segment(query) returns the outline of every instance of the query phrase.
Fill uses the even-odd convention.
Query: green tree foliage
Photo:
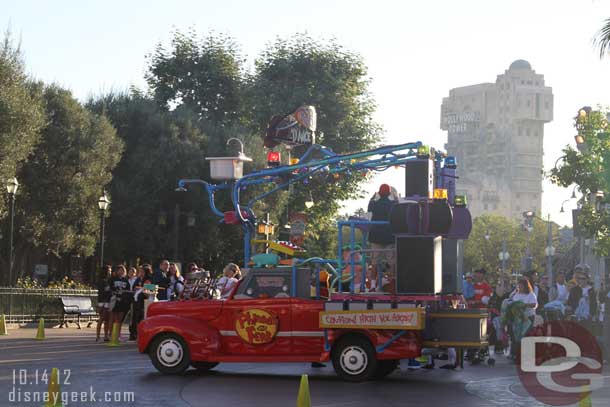
[[[375,104],[368,90],[369,80],[366,67],[361,57],[334,42],[320,42],[303,33],[286,40],[279,39],[264,50],[256,61],[254,74],[250,77],[247,92],[247,104],[248,114],[257,134],[264,134],[269,118],[276,114],[290,113],[303,104],[314,105],[318,113],[316,142],[341,153],[365,150],[371,148],[380,140],[381,128],[374,122],[372,115],[375,109]],[[336,226],[330,220],[336,218],[341,200],[352,199],[360,196],[360,186],[369,176],[365,172],[346,175],[330,183],[326,178],[314,178],[305,185],[296,185],[288,203],[291,210],[304,211],[304,203],[311,193],[316,205],[307,211],[310,221],[308,245],[322,251],[314,254],[330,256],[336,253]],[[315,243],[319,239],[323,239],[322,246]],[[299,155],[298,149],[293,153]]]
[[[19,243],[33,245],[57,256],[66,253],[76,253],[91,256],[96,248],[99,223],[97,201],[103,189],[112,180],[112,171],[120,158],[123,146],[114,129],[105,117],[90,113],[68,91],[55,86],[36,84],[44,102],[47,123],[42,130],[40,139],[18,176],[23,185],[20,191],[19,205],[21,229]]]
[[[604,21],[601,29],[598,32],[596,36],[593,41],[594,46],[598,48],[599,52],[600,59],[605,57],[610,50],[610,17]]]
[[[502,241],[506,240],[506,249],[510,256],[506,263],[506,273],[512,269],[521,271],[521,259],[526,256],[528,245],[533,261],[532,268],[543,272],[546,262],[545,250],[547,246],[548,230],[548,224],[539,219],[534,219],[533,228],[530,232],[524,229],[522,224],[498,215],[483,215],[476,218],[473,223],[473,228],[469,238],[464,243],[464,270],[469,272],[482,267],[489,271],[495,271],[501,267],[501,262],[498,255],[502,250]],[[556,254],[559,255],[563,249],[559,247],[558,238],[558,225],[552,224],[553,245],[557,250]]]
[[[0,160],[0,182],[4,185],[6,181],[16,176],[17,172],[24,161],[30,154],[39,137],[39,131],[45,122],[44,114],[40,95],[33,92],[29,86],[20,49],[13,44],[9,33],[0,45],[0,156],[4,159]],[[6,201],[0,198],[0,213],[6,214]]]
[[[584,142],[581,146],[581,152],[568,145],[563,150],[564,155],[559,161],[558,165],[549,172],[551,181],[561,186],[566,187],[575,184],[583,195],[580,201],[581,211],[579,218],[579,223],[583,231],[587,236],[595,238],[597,242],[596,249],[600,255],[607,255],[610,251],[610,215],[604,204],[609,203],[610,187],[610,132],[608,120],[608,111],[602,109],[598,110],[583,108],[578,113],[574,120],[574,125],[578,134]]]
[[[201,39],[194,33],[187,34],[175,31],[169,49],[158,43],[154,53],[150,57],[150,64],[146,78],[155,99],[164,109],[182,105],[199,114],[201,119],[216,125],[233,125],[241,120],[241,93],[243,74],[242,66],[243,60],[233,39],[227,36],[211,34]]]
[[[318,141],[338,152],[356,151],[370,148],[379,140],[381,129],[371,120],[375,106],[369,92],[366,68],[361,58],[333,42],[327,43],[318,42],[305,35],[299,35],[285,41],[279,40],[267,48],[256,61],[255,72],[249,76],[243,66],[244,60],[233,40],[227,36],[210,35],[202,39],[192,33],[184,34],[176,32],[168,49],[160,45],[151,57],[147,78],[155,102],[164,110],[187,108],[198,115],[197,126],[206,137],[202,156],[227,155],[226,141],[231,137],[240,137],[244,142],[247,154],[256,160],[245,171],[265,167],[265,157],[260,136],[264,134],[269,119],[276,114],[291,112],[302,104],[313,104],[318,110]],[[274,194],[254,208],[259,217],[269,212],[275,224],[285,224],[289,213],[305,211],[304,203],[311,193],[316,203],[314,207],[306,211],[309,218],[308,244],[317,255],[332,255],[335,251],[336,230],[332,221],[337,213],[340,200],[358,197],[360,183],[366,178],[366,174],[358,173],[344,176],[330,184],[326,178],[308,180],[307,186],[297,185],[288,193]],[[245,198],[270,187],[250,187]],[[214,243],[226,240],[210,234],[215,239],[208,244],[210,252],[216,247]],[[237,234],[225,228],[219,236],[229,233],[233,238]],[[207,179],[207,167],[199,174]],[[231,260],[238,258],[235,252]],[[298,149],[293,152],[298,156]]]

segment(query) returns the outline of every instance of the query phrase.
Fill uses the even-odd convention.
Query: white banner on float
[[[320,313],[320,328],[349,328],[372,329],[389,329],[412,330],[422,330],[424,327],[424,317],[423,309],[419,308],[400,308],[402,309],[382,310],[342,311],[326,311]]]

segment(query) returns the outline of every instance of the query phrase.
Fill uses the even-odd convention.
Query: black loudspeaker
[[[447,200],[429,200],[425,199],[418,202],[402,202],[393,206],[389,216],[390,227],[393,234],[433,235],[445,235],[450,231],[453,220],[453,214],[452,209],[449,205]]]
[[[432,159],[416,159],[414,160],[410,160],[405,163],[405,197],[410,197],[417,196],[429,198],[433,198],[434,167]]]
[[[458,273],[458,240],[450,239],[442,239],[442,275],[443,293],[455,293],[462,292],[460,277]]]
[[[396,236],[396,253],[397,257],[396,268],[396,281],[397,293],[402,294],[434,294],[442,292],[442,237],[400,236]]]

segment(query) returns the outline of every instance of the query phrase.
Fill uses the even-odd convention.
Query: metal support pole
[[[13,281],[13,271],[14,255],[13,251],[14,247],[13,248],[14,226],[14,208],[15,198],[13,193],[9,194],[10,208],[10,221],[9,242],[10,240],[9,247],[9,286],[11,286]]]
[[[550,284],[554,284],[552,264],[552,226],[550,217],[550,213],[548,216],[548,229],[547,250],[548,250],[547,257],[547,272],[549,279]]]
[[[100,219],[100,270],[102,270],[104,266],[104,243],[105,235],[104,237],[105,231],[105,211],[101,209],[100,214],[101,214]]]
[[[179,232],[180,210],[180,205],[176,203],[174,213],[174,233],[173,239],[174,237],[173,248],[173,256],[174,260],[178,260],[179,252]]]
[[[503,274],[505,273],[506,265],[506,239],[503,239],[502,244],[502,248],[501,269]]]
[[[265,239],[268,243],[270,235],[270,233],[269,235],[270,223],[270,217],[268,212],[266,215]],[[265,253],[269,254],[269,245],[267,242],[265,245]]]

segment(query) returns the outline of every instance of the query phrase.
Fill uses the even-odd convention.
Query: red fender
[[[221,348],[221,338],[218,330],[205,322],[191,317],[187,318],[175,315],[158,315],[144,319],[138,326],[138,333],[137,340],[139,352],[144,353],[147,349],[154,337],[162,333],[175,333],[183,338],[189,348],[191,360],[205,361],[210,354],[218,354]]]

